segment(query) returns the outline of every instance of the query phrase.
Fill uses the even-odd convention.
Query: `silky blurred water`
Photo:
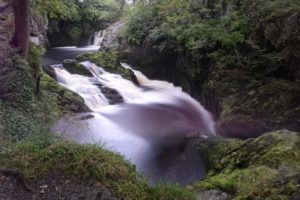
[[[121,63],[122,67],[132,70],[139,84],[139,86],[117,74],[110,73],[90,62],[88,61],[80,63],[93,74],[93,78],[69,73],[60,65],[53,65],[59,83],[65,87],[77,93],[84,99],[85,103],[92,111],[93,118],[86,120],[79,120],[84,114],[71,118],[65,118],[60,120],[56,125],[55,130],[66,139],[74,140],[80,143],[96,143],[123,155],[137,166],[138,170],[150,176],[150,179],[156,181],[160,179],[166,181],[187,183],[203,178],[205,171],[201,160],[191,148],[186,146],[186,141],[191,135],[208,136],[214,136],[214,123],[209,113],[195,100],[190,96],[182,91],[181,87],[176,87],[171,83],[165,81],[151,80],[149,79],[139,71],[134,70],[127,64]],[[124,99],[124,103],[113,105],[109,105],[108,101],[97,85],[100,84],[105,87],[111,88],[117,91]],[[185,173],[181,171],[188,169]]]

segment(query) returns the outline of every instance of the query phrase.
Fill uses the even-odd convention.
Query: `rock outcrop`
[[[209,173],[208,177],[204,180],[198,183],[196,187],[206,190],[209,189],[216,189],[228,193],[236,199],[278,199],[279,196],[282,199],[292,199],[296,200],[300,194],[300,189],[297,185],[297,181],[300,177],[300,134],[295,132],[291,132],[283,130],[267,133],[255,139],[248,139],[246,140],[218,138],[200,139],[194,141],[194,144],[198,150]]]
[[[47,16],[40,16],[36,14],[36,10],[35,9],[31,9],[30,22],[30,41],[36,45],[40,47],[45,47],[45,48],[49,47],[49,45],[47,37],[48,19]]]
[[[116,48],[120,47],[120,44],[121,40],[119,37],[120,32],[121,32],[124,27],[125,23],[124,21],[117,21],[109,26],[105,31],[105,35],[102,43],[101,46],[102,49],[107,50]]]

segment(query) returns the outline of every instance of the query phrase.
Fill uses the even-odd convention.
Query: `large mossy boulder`
[[[53,97],[53,101],[56,102],[59,107],[60,108],[57,108],[58,112],[88,112],[90,111],[86,106],[82,97],[71,91],[66,89],[58,84],[56,81],[46,74],[43,74],[43,75],[41,79],[41,89],[43,93],[42,95],[50,97]]]
[[[111,73],[115,73],[120,75],[124,78],[131,80],[136,83],[136,79],[132,71],[128,69],[121,66],[120,62],[124,61],[126,56],[126,51],[118,48],[114,48],[116,49],[110,49],[106,51],[102,50],[95,53],[89,53],[81,55],[77,57],[77,60],[82,61],[90,61],[94,63],[98,66]]]
[[[72,59],[65,59],[63,62],[63,67],[68,71],[73,74],[77,74],[91,77],[93,76],[92,73],[76,60]]]
[[[296,199],[300,196],[300,189],[297,185],[300,177],[300,133],[283,130],[266,133],[258,138],[245,140],[224,138],[219,137],[206,139],[199,139],[194,141],[195,146],[201,156],[208,171],[208,177],[196,185],[195,187],[203,190],[212,189],[220,190],[232,195],[233,199]]]

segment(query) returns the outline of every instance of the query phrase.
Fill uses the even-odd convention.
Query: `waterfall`
[[[104,30],[100,30],[102,31],[97,31],[91,34],[88,41],[88,46],[101,46],[102,41],[103,41],[105,34],[106,31]]]
[[[78,94],[84,99],[85,103],[91,110],[96,111],[105,105],[108,105],[108,102],[104,95],[101,92],[98,87],[94,85],[92,79],[88,77],[83,76],[69,73],[69,72],[64,69],[61,64],[57,64],[59,65],[52,65],[56,74],[56,77],[59,83],[66,88]]]
[[[138,170],[150,176],[153,181],[160,179],[173,182],[189,183],[196,180],[203,178],[205,174],[205,170],[201,161],[191,149],[189,154],[185,153],[180,150],[188,137],[195,134],[206,137],[215,135],[214,128],[214,123],[210,115],[203,107],[203,106],[189,95],[183,92],[181,88],[165,81],[150,80],[139,71],[131,69],[129,65],[121,63],[122,67],[132,70],[139,82],[139,86],[117,74],[110,73],[90,62],[88,61],[80,63],[93,74],[93,77],[86,77],[69,73],[60,65],[54,67],[58,82],[65,87],[77,93],[84,98],[86,104],[92,111],[93,118],[88,120],[80,121],[81,115],[71,119],[65,118],[59,121],[55,129],[55,131],[61,134],[64,138],[76,141],[82,143],[98,143],[109,149],[120,153],[136,165]],[[113,105],[108,105],[108,102],[97,85],[99,85],[116,90],[124,98],[124,103]],[[177,167],[171,168],[160,165],[161,154],[168,159],[173,158],[168,162]],[[165,149],[172,149],[170,152]]]

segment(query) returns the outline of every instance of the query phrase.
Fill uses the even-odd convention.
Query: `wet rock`
[[[119,94],[117,90],[110,88],[106,87],[100,83],[97,79],[94,79],[90,81],[94,83],[93,84],[99,88],[104,96],[105,96],[111,106],[112,105],[121,103],[125,102],[124,101],[123,97]]]
[[[87,115],[85,115],[81,117],[80,116],[80,120],[86,120],[94,118],[95,116],[91,114]]]
[[[107,87],[101,86],[99,87],[104,96],[108,99],[110,105],[119,104],[119,103],[123,103],[124,101],[123,97],[114,89],[109,88]]]
[[[30,24],[30,41],[36,45],[41,47],[45,47],[45,48],[49,46],[49,43],[47,38],[48,20],[47,16],[46,15],[42,16],[36,14],[37,12],[37,8],[34,7],[30,9],[30,16],[29,20]]]
[[[51,78],[56,79],[55,71],[54,68],[49,65],[45,64],[43,64],[42,67],[44,72],[51,77]]]
[[[151,174],[151,182],[156,183],[161,181],[167,183],[179,183],[183,185],[187,185],[203,179],[207,173],[202,160],[192,143],[188,141],[181,143],[174,145],[174,144],[161,147],[158,145],[152,148],[157,150],[154,152],[151,159],[146,164],[148,168],[148,172],[145,174]]]
[[[209,190],[205,191],[202,191],[198,193],[197,200],[230,200],[229,195],[223,192],[216,190]]]

